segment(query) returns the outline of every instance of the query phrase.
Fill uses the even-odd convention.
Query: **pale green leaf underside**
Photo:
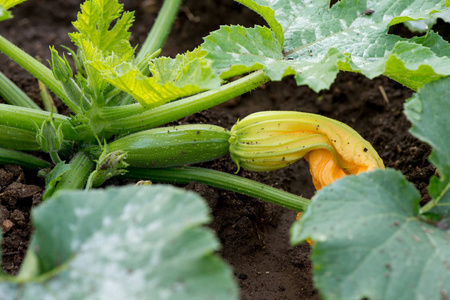
[[[205,58],[206,52],[198,49],[178,56],[174,59],[163,57],[156,59],[149,65],[153,76],[151,77],[144,76],[140,70],[131,62],[126,61],[118,64],[119,60],[113,59],[96,60],[87,62],[101,73],[109,83],[133,96],[137,100],[144,106],[149,107],[154,107],[181,97],[192,95],[205,90],[217,88],[220,86],[220,79],[211,67],[212,62]]]
[[[273,1],[267,0],[251,1],[240,1],[264,15],[270,25],[275,21],[283,27],[284,41],[283,46],[277,38],[278,26],[271,35],[260,28],[246,29],[238,26],[226,27],[212,33],[205,41],[203,48],[209,52],[209,57],[216,61],[214,66],[224,72],[233,67],[233,73],[237,74],[240,66],[242,72],[262,67],[272,80],[279,80],[283,75],[296,74],[297,84],[307,84],[316,91],[329,87],[340,69],[360,72],[371,78],[383,74],[389,76],[413,89],[417,89],[425,83],[443,76],[450,74],[450,69],[442,67],[449,64],[450,45],[444,41],[439,41],[440,47],[432,47],[418,39],[409,40],[387,34],[390,25],[409,20],[429,17],[432,12],[446,9],[443,0],[390,1],[392,0],[370,1],[342,0],[330,8],[327,1],[298,1],[281,0]],[[259,52],[259,48],[264,49],[268,46],[273,53]],[[267,9],[272,9],[274,18],[270,18]],[[368,9],[373,9],[373,13],[369,15],[363,13]],[[435,34],[431,34],[428,39],[436,41]],[[227,61],[223,60],[226,55],[231,58]],[[421,75],[425,68],[426,76]],[[241,38],[248,35],[249,39]],[[320,70],[315,67],[320,66]]]
[[[450,83],[450,77],[430,83],[422,87],[416,95],[405,104],[405,113],[412,124],[411,133],[421,140],[429,144],[433,149],[429,159],[431,163],[437,167],[440,177],[435,177],[429,185],[430,194],[435,200],[439,200],[438,205],[440,212],[449,213],[450,209],[450,121],[449,112],[450,114],[450,93],[449,89]]]
[[[414,187],[398,172],[391,170],[378,170],[354,176],[347,176],[320,190],[316,195],[307,211],[293,227],[291,238],[294,244],[309,238],[316,242],[313,248],[312,257],[314,268],[314,280],[324,299],[359,300],[363,298],[385,300],[441,299],[441,295],[450,295],[450,231],[444,231],[419,220],[418,213],[420,195]]]
[[[0,285],[0,294],[2,299],[121,299],[190,299],[194,300],[209,299],[237,299],[237,289],[232,280],[232,275],[228,267],[212,252],[218,248],[217,242],[210,230],[199,226],[209,220],[207,206],[197,195],[167,186],[153,186],[151,187],[135,187],[113,188],[102,191],[60,193],[33,211],[33,220],[36,229],[29,249],[33,250],[37,257],[42,274],[63,264],[62,269],[53,276],[41,282],[32,281],[19,285],[9,282],[5,277]]]

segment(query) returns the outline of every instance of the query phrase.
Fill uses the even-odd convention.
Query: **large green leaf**
[[[434,176],[430,182],[429,191],[432,198],[432,204],[436,204],[436,212],[443,213],[448,215],[450,211],[450,121],[449,112],[450,114],[450,93],[449,89],[450,83],[450,77],[430,83],[421,88],[417,94],[406,103],[405,108],[405,113],[412,124],[411,133],[418,138],[432,146],[432,152],[429,158],[430,162],[437,167],[440,177]]]
[[[440,229],[421,220],[419,212],[420,193],[399,173],[392,170],[378,170],[354,176],[347,176],[320,190],[316,195],[307,211],[299,221],[295,223],[292,229],[292,243],[298,243],[310,237],[315,243],[312,252],[312,259],[314,267],[314,280],[324,299],[359,300],[363,298],[374,300],[386,300],[445,299],[450,293],[450,231]]]
[[[237,299],[237,290],[228,267],[212,252],[218,249],[218,244],[211,231],[200,226],[209,220],[207,206],[197,195],[167,186],[110,188],[105,191],[75,192],[60,193],[37,208],[32,213],[35,230],[25,261],[18,278],[1,277],[0,292],[0,299],[170,299],[190,299],[194,300],[209,299]]]
[[[262,68],[272,80],[278,80],[284,76],[294,74],[298,84],[306,84],[316,91],[327,88],[331,85],[339,69],[349,71],[359,72],[371,78],[384,74],[415,90],[428,82],[450,74],[450,68],[446,68],[450,63],[450,45],[432,33],[421,39],[405,39],[395,35],[388,34],[389,27],[394,24],[415,19],[427,18],[434,12],[446,9],[446,3],[442,0],[417,0],[413,1],[395,0],[371,1],[341,0],[330,8],[328,0],[309,1],[303,0],[238,0],[243,4],[261,14],[273,28],[273,34],[260,28],[243,28],[239,26],[224,27],[207,37],[202,47],[209,52],[208,56],[214,60],[214,66],[226,74],[222,76],[227,78],[228,70],[232,69],[231,75],[245,72],[249,70]],[[283,31],[284,41],[280,37],[280,25]],[[439,48],[429,44],[438,41]]]

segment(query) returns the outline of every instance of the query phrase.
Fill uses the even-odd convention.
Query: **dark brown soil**
[[[402,113],[404,101],[412,95],[411,91],[384,77],[371,80],[353,73],[340,73],[329,91],[316,94],[306,87],[297,87],[292,79],[268,83],[252,92],[233,99],[220,106],[183,119],[179,123],[210,123],[229,128],[238,120],[253,112],[264,110],[292,110],[316,113],[337,119],[351,126],[374,145],[387,166],[401,171],[421,192],[425,201],[428,197],[426,190],[429,178],[435,171],[426,159],[431,149],[407,133],[410,125]],[[241,288],[241,299],[319,299],[319,295],[313,287],[309,257],[310,247],[306,243],[296,247],[289,247],[289,230],[295,218],[295,212],[245,196],[212,188],[194,182],[185,187],[201,194],[211,206],[214,219],[211,226],[217,234],[222,244],[221,254],[233,267],[236,279]],[[4,166],[0,171],[1,220],[4,235],[2,243],[3,255],[3,269],[9,273],[16,274],[24,256],[31,231],[29,212],[32,206],[39,204],[44,183],[31,172],[25,172],[18,166]],[[70,21],[75,20],[80,1],[70,0],[47,1],[41,0],[30,0],[14,9],[15,20],[0,23],[0,33],[32,55],[49,59],[48,45],[71,45],[67,33],[73,31]],[[257,15],[231,0],[200,1],[186,0],[183,5],[162,54],[171,56],[192,49],[202,42],[202,37],[224,24],[239,24],[247,26],[264,23]],[[287,168],[274,172],[257,174],[243,171],[241,175],[305,197],[311,197],[314,192],[306,162],[302,161]],[[132,44],[142,43],[155,18],[161,2],[152,0],[128,0],[125,6],[127,10],[136,10],[136,22],[132,29]],[[1,54],[0,59],[0,69],[39,104],[37,81]],[[231,173],[235,171],[235,165],[226,157],[202,166]],[[382,97],[382,89],[386,94],[387,98]]]

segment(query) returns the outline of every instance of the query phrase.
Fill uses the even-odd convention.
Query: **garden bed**
[[[412,95],[412,91],[385,77],[381,77],[371,80],[355,73],[340,73],[330,90],[317,94],[306,87],[297,87],[293,79],[289,77],[281,82],[270,82],[257,89],[204,112],[198,113],[179,121],[180,124],[207,123],[219,125],[229,129],[237,120],[253,112],[265,110],[290,110],[316,113],[342,121],[356,130],[373,145],[387,166],[401,171],[421,191],[424,202],[429,197],[426,193],[429,178],[436,172],[426,159],[431,149],[407,133],[410,125],[403,113],[403,103]],[[217,234],[222,245],[221,256],[233,266],[236,280],[241,287],[241,299],[319,299],[317,291],[313,288],[309,258],[310,246],[306,243],[294,248],[289,246],[289,230],[296,216],[295,212],[245,196],[212,188],[196,183],[190,183],[186,188],[196,191],[208,201],[212,210],[213,220],[210,226]],[[79,1],[52,1],[30,0],[14,9],[14,19],[0,23],[0,33],[33,56],[49,59],[48,45],[72,45],[66,33],[74,31],[71,25],[79,8]],[[45,182],[35,178],[35,174],[15,166],[4,166],[0,171],[1,220],[4,234],[2,243],[3,255],[3,269],[9,273],[16,273],[24,256],[31,231],[29,220],[29,212],[32,206],[39,204]],[[194,48],[202,42],[202,37],[225,24],[239,24],[247,26],[264,23],[261,18],[246,8],[230,0],[210,1],[189,1],[184,1],[162,54],[172,56]],[[307,164],[303,161],[278,171],[258,174],[242,171],[238,174],[295,194],[310,198],[314,192]],[[132,44],[142,43],[158,12],[161,1],[133,1],[125,1],[125,10],[136,10],[136,20],[132,30]],[[1,54],[0,59],[0,69],[34,100],[40,102],[38,84],[30,75]],[[237,171],[229,156],[201,166],[231,173]],[[107,184],[127,184],[123,179],[110,180]]]

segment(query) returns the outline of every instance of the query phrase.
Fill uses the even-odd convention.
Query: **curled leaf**
[[[248,170],[257,171],[268,171],[278,169],[289,165],[304,157],[310,163],[310,170],[315,188],[319,189],[346,175],[359,173],[378,168],[384,169],[384,164],[374,148],[355,131],[343,123],[318,115],[300,112],[278,111],[269,111],[252,114],[240,121],[231,129],[230,148],[231,157],[238,166]]]

